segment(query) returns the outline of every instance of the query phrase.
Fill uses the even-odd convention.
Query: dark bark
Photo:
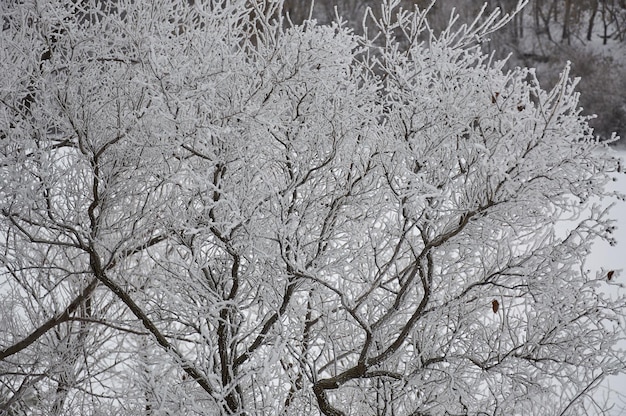
[[[587,40],[591,42],[592,38],[594,23],[597,14],[599,3],[598,5],[598,0],[592,0],[592,4],[591,13],[589,19],[587,31]]]
[[[69,320],[71,316],[85,300],[89,298],[98,285],[99,283],[98,279],[93,279],[83,291],[67,306],[63,312],[47,321],[22,340],[5,349],[0,351],[0,361],[23,350],[31,345],[47,332],[58,325]]]
[[[160,347],[176,356],[183,371],[203,389],[212,396],[214,395],[214,389],[204,375],[191,363],[185,359],[181,352],[176,349],[159,330],[154,323],[140,307],[134,301],[130,295],[108,277],[104,269],[102,268],[100,260],[96,252],[92,251],[90,254],[90,261],[93,272],[97,279],[114,293],[130,310],[133,314],[154,337]]]
[[[562,26],[562,42],[567,42],[567,44],[570,44],[570,28],[571,10],[572,4],[571,0],[565,0],[564,5],[564,14]]]

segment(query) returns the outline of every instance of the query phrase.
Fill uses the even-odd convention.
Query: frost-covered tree
[[[293,26],[281,18],[281,3],[261,1],[106,1],[34,0],[2,3],[3,26],[0,47],[0,413],[11,415],[578,415],[603,412],[591,393],[606,375],[624,371],[624,357],[615,344],[623,335],[624,302],[606,297],[603,287],[620,279],[616,271],[587,271],[584,262],[594,239],[611,239],[612,226],[604,206],[592,205],[610,193],[604,187],[621,165],[594,136],[580,113],[567,67],[553,91],[543,91],[529,68],[510,72],[481,52],[479,42],[510,19],[493,14],[436,34],[429,29],[425,11],[403,12],[393,0],[368,18],[364,35],[355,35],[343,24]]]

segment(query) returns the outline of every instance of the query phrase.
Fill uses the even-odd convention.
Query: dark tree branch
[[[90,282],[72,302],[67,306],[63,312],[52,318],[47,321],[32,332],[25,338],[17,343],[5,349],[0,351],[0,361],[23,350],[31,345],[47,332],[51,329],[63,322],[68,321],[73,313],[77,310],[81,303],[85,301],[91,295],[98,285],[99,281],[94,278]]]

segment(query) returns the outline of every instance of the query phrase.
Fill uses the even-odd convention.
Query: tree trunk
[[[591,13],[589,19],[587,33],[587,40],[591,42],[592,38],[594,23],[597,14],[598,8],[598,0],[592,0]]]
[[[571,8],[572,4],[571,0],[565,0],[564,5],[564,12],[562,30],[562,37],[561,42],[567,42],[568,46],[570,43],[570,30]]]

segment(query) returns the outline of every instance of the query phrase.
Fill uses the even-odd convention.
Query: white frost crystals
[[[46,0],[2,3],[3,27],[0,37],[0,287],[0,414],[103,415],[576,415],[601,414],[607,404],[592,400],[593,388],[608,374],[624,371],[624,355],[615,345],[623,337],[624,299],[603,294],[604,277],[582,267],[594,239],[608,238],[612,224],[605,209],[586,209],[588,200],[616,197],[604,187],[619,166],[582,118],[567,67],[553,91],[542,90],[530,69],[503,72],[504,62],[493,62],[476,43],[509,19],[482,15],[472,26],[431,33],[425,11],[401,12],[394,2],[368,14],[366,36],[353,33],[345,24],[288,26],[277,2],[157,0],[141,6],[135,1],[83,2]],[[558,217],[578,218],[566,233],[555,230]]]

